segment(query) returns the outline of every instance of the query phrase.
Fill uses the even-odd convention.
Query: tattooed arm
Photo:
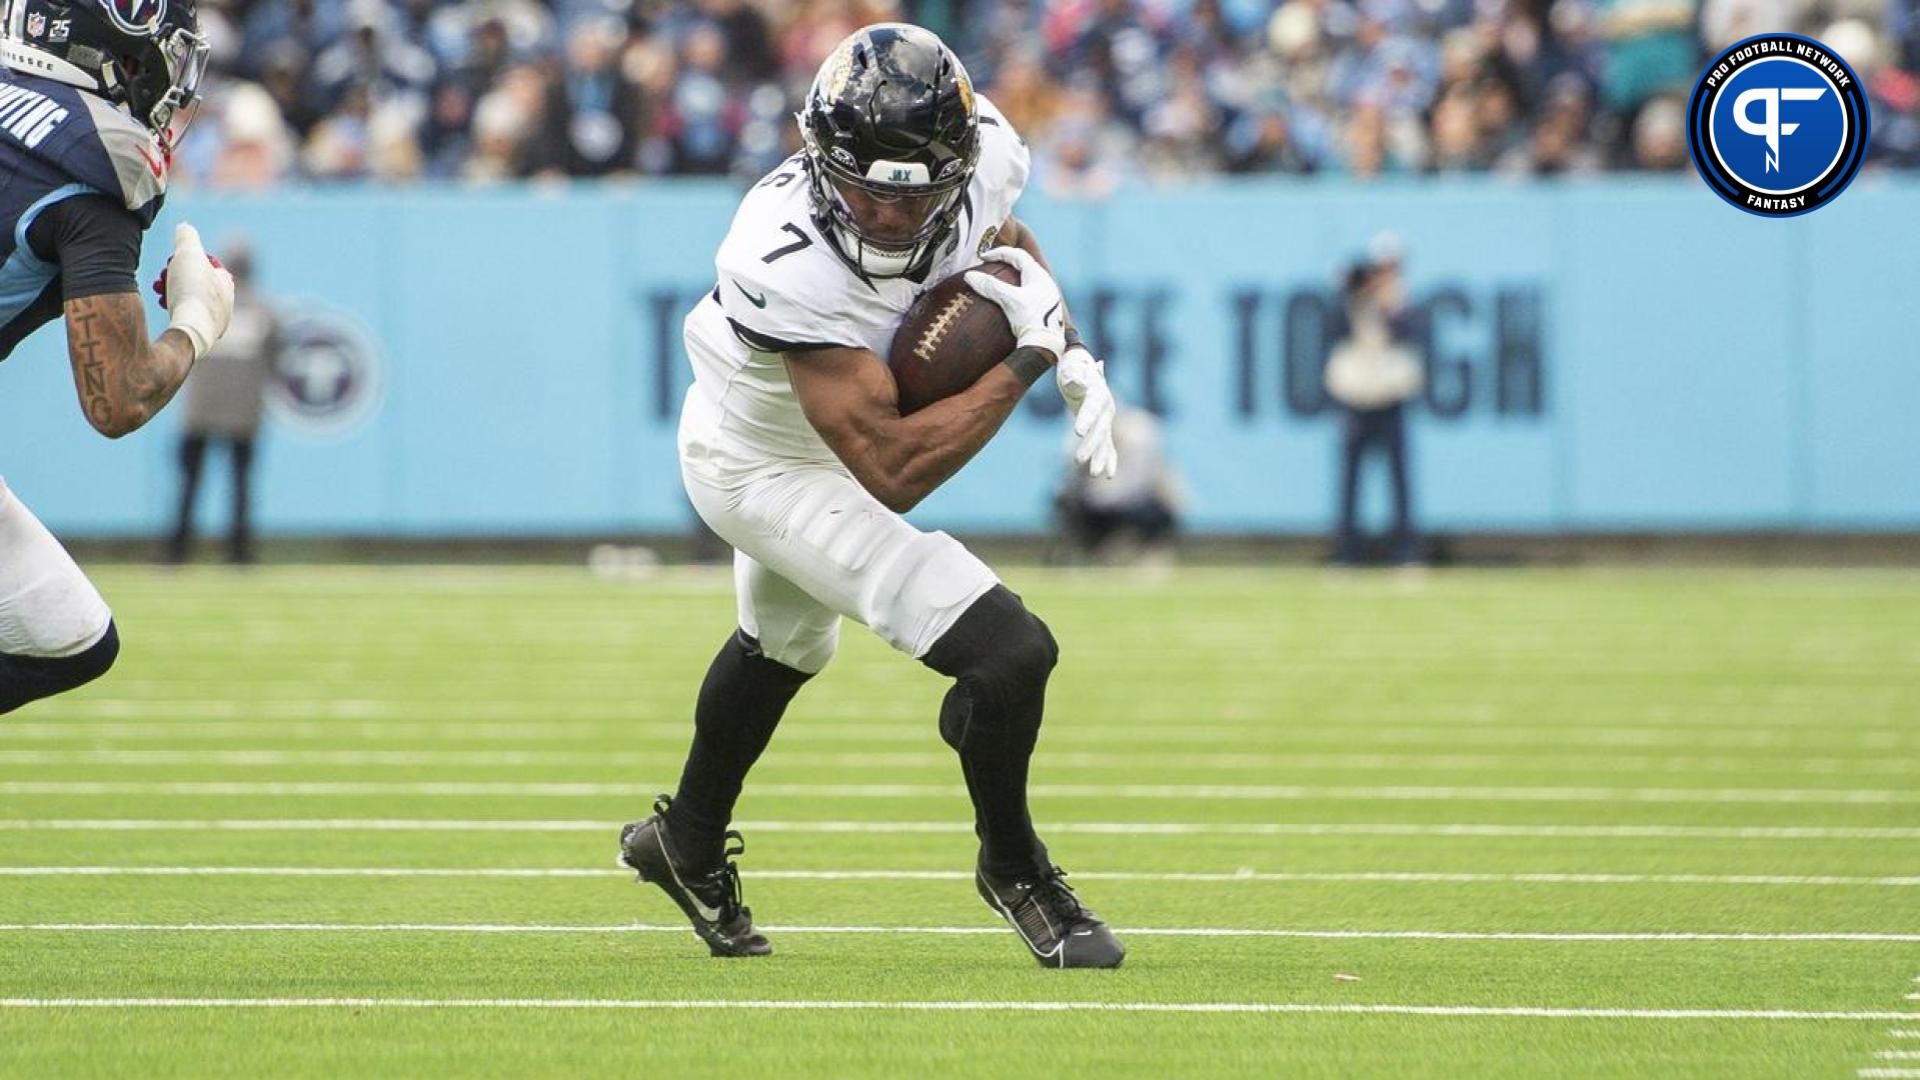
[[[231,276],[206,255],[196,231],[184,223],[176,228],[174,253],[161,280],[163,306],[169,307],[170,328],[150,342],[136,276],[142,243],[143,223],[118,203],[99,195],[80,195],[53,202],[30,225],[26,239],[38,257],[58,264],[70,358],[77,392],[88,421],[102,434],[116,439],[140,428],[173,397],[197,358],[203,356],[224,331],[232,310]]]
[[[194,363],[195,349],[187,333],[171,328],[149,343],[143,305],[138,293],[113,293],[66,300],[65,307],[69,352],[77,390],[87,418],[95,429],[110,438],[118,438],[139,429],[172,399]]]

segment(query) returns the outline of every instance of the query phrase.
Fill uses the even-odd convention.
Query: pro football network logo
[[[1765,217],[1790,217],[1809,212],[1835,199],[1855,177],[1866,154],[1870,120],[1863,86],[1843,59],[1815,39],[1784,33],[1750,37],[1726,49],[1708,67],[1693,92],[1687,113],[1690,153],[1695,166],[1716,194],[1739,208]]]
[[[270,382],[269,404],[278,422],[294,432],[317,438],[338,438],[353,433],[378,405],[382,389],[380,358],[370,335],[352,318],[320,306],[290,303],[280,310],[281,351]]]

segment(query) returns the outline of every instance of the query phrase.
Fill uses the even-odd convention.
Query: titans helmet
[[[163,138],[175,116],[195,100],[208,57],[208,43],[198,31],[194,0],[11,0],[0,24],[0,63],[12,70],[75,86],[126,108],[136,120]]]

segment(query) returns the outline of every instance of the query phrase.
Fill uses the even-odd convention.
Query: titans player
[[[1035,380],[1051,371],[1074,416],[1078,460],[1097,475],[1112,475],[1114,402],[1098,362],[1077,342],[1033,236],[1011,213],[1028,176],[1028,151],[999,111],[974,92],[956,55],[927,30],[883,23],[854,32],[821,66],[799,119],[805,148],[748,192],[716,257],[718,285],[685,319],[685,344],[696,372],[678,433],[683,479],[696,510],[735,550],[738,626],[712,662],[696,700],[694,741],[676,795],[622,833],[622,860],[672,897],[716,956],[762,955],[771,950],[742,903],[730,819],[747,773],[764,749],[791,698],[834,654],[841,617],[855,618],[899,650],[954,680],[939,713],[940,735],[958,752],[981,844],[975,882],[984,901],[1010,923],[1039,962],[1048,967],[1117,967],[1125,952],[1108,927],[1079,901],[1035,833],[1027,808],[1027,775],[1058,646],[1046,627],[980,560],[947,534],[919,530],[900,516],[960,468],[996,432]],[[920,292],[986,256],[1019,268],[1018,286],[975,273],[969,283],[1006,313],[1018,347],[965,392],[902,417],[884,355],[903,314]]]
[[[80,407],[92,427],[111,439],[139,429],[170,400],[194,363],[226,329],[232,305],[233,280],[204,251],[192,226],[180,224],[162,291],[171,324],[157,339],[149,340],[136,274],[142,236],[162,205],[167,181],[170,124],[194,99],[207,54],[191,0],[13,0],[0,31],[0,258],[0,360],[42,324],[63,317]],[[83,684],[106,672],[118,652],[118,634],[106,603],[67,553],[24,504],[0,482],[0,713]]]

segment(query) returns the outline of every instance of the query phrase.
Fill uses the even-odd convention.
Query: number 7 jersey
[[[884,358],[901,318],[917,297],[942,280],[976,264],[1010,214],[1029,177],[1029,151],[997,109],[982,95],[978,100],[981,145],[978,165],[964,194],[957,224],[922,282],[906,278],[862,279],[833,251],[832,242],[814,223],[803,154],[794,155],[748,191],[716,256],[717,285],[684,320],[685,345],[696,377],[684,405],[680,434],[683,463],[719,480],[790,462],[838,463],[804,416],[788,381],[783,353],[803,363],[806,351],[827,347],[865,348]]]

